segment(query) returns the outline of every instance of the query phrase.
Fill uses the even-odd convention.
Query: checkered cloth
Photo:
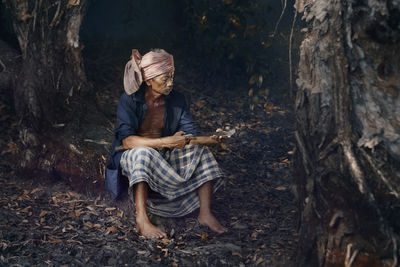
[[[197,189],[203,184],[214,179],[213,188],[214,193],[221,185],[223,175],[215,159],[209,149],[206,147],[194,145],[188,145],[183,149],[155,149],[147,147],[139,147],[125,151],[122,155],[120,163],[122,170],[122,174],[128,177],[130,187],[139,182],[146,182],[152,192],[149,193],[147,203],[148,211],[154,214],[165,217],[178,217],[186,215],[190,213],[199,207],[199,201],[197,193]]]

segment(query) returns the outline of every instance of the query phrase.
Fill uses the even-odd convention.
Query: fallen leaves
[[[3,155],[7,153],[10,153],[14,155],[18,153],[19,153],[19,149],[17,144],[14,142],[12,141],[7,144],[7,148],[0,153]]]

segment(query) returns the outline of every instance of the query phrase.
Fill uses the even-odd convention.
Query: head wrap
[[[158,51],[152,51],[146,54],[142,57],[137,49],[133,49],[131,59],[125,66],[124,79],[124,86],[125,92],[129,95],[136,92],[139,88],[143,81],[146,81],[155,77],[162,74],[172,72],[174,71],[174,65],[173,56],[166,52],[165,50],[161,49]]]

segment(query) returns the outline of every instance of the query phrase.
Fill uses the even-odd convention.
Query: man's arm
[[[190,136],[184,136],[184,132],[181,131],[176,133],[172,136],[156,138],[152,138],[133,135],[129,136],[122,140],[122,144],[124,149],[131,149],[136,147],[143,146],[155,148],[180,148],[180,149],[184,148],[186,144],[188,144],[190,140]]]
[[[195,145],[208,145],[219,144],[223,142],[230,137],[226,136],[221,136],[213,135],[211,136],[194,136],[196,137],[191,136],[190,139],[190,143],[188,144]]]

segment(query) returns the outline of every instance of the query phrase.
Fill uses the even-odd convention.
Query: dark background
[[[274,37],[271,36],[285,3],[279,0],[271,1],[228,0],[222,1],[159,0],[115,1],[98,0],[92,2],[88,9],[81,31],[81,40],[85,46],[83,54],[88,77],[97,86],[122,78],[123,69],[131,54],[131,49],[136,47],[143,55],[152,48],[162,48],[175,56],[177,75],[185,76],[185,72],[189,70],[195,72],[200,82],[206,87],[218,88],[218,90],[250,90],[264,92],[265,86],[271,88],[272,84],[280,83],[280,88],[272,89],[279,97],[288,93],[288,79],[289,71],[288,58],[289,36],[294,13],[292,1],[288,1],[285,12]],[[261,74],[263,83],[258,82]],[[295,63],[298,56],[294,56]]]

